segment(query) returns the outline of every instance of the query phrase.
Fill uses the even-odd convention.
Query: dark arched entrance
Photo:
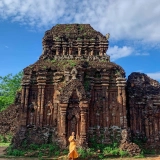
[[[87,132],[86,134],[87,126],[87,118],[88,100],[86,100],[86,96],[85,92],[84,87],[81,82],[77,79],[73,79],[63,89],[61,93],[60,100],[59,108],[60,110],[60,119],[59,128],[61,140],[63,145],[66,146],[68,143],[68,139],[71,134],[74,131],[76,133],[76,137],[78,144],[80,144],[82,147],[86,142],[86,138]]]
[[[76,90],[73,90],[73,92],[69,100],[68,107],[67,106],[66,120],[66,124],[67,124],[66,128],[67,138],[70,136],[72,132],[75,132],[76,137],[77,141],[79,141],[80,135],[80,114],[79,99],[77,95],[77,94]]]

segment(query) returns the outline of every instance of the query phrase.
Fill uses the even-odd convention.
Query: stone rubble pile
[[[122,137],[121,144],[120,145],[120,149],[124,151],[127,151],[130,156],[136,156],[140,154],[141,152],[141,150],[137,144],[130,142],[130,134],[128,134],[129,130],[128,132],[125,128],[124,131],[123,129],[121,133]]]
[[[140,154],[141,150],[137,144],[130,142],[131,143],[126,142],[126,143],[121,144],[120,149],[124,151],[127,151],[128,152],[130,156],[136,156]]]

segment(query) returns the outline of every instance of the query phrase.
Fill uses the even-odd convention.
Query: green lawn
[[[8,147],[10,144],[11,143],[0,143],[0,147]]]

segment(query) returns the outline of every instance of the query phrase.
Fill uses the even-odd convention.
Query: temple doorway
[[[69,100],[69,103],[67,109],[66,119],[67,129],[66,127],[67,131],[66,129],[67,135],[67,141],[68,143],[68,139],[72,132],[75,132],[75,134],[77,141],[79,141],[80,135],[80,112],[79,103],[79,99],[77,95],[76,90],[74,90]]]

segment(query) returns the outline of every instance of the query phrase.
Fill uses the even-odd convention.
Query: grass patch
[[[12,149],[12,146],[9,146],[7,149],[7,155],[12,156],[18,156],[16,157],[20,156],[24,156],[25,155],[25,151],[24,150]]]
[[[0,143],[0,147],[8,147],[10,144],[11,143]]]
[[[107,145],[103,144],[99,144],[94,142],[93,144],[92,142],[91,148],[79,148],[78,151],[79,154],[81,159],[86,158],[90,159],[93,158],[102,159],[110,157],[108,158],[111,158],[130,157],[128,152],[127,151],[123,151],[119,149],[119,147],[118,143],[109,144]]]
[[[19,156],[32,157],[38,157],[40,158],[44,156],[50,157],[55,156],[53,157],[57,157],[61,154],[62,156],[63,154],[59,147],[55,144],[45,144],[39,145],[35,144],[31,144],[25,147],[23,147],[19,149],[14,149],[11,144],[7,149],[7,155],[10,156],[21,157]]]
[[[13,137],[13,135],[12,134],[8,134],[4,135],[0,134],[0,143],[10,143]]]
[[[133,157],[135,158],[144,158],[146,157],[142,154],[135,156]]]

